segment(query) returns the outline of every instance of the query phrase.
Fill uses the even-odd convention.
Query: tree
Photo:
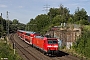
[[[88,20],[88,16],[87,13],[83,7],[81,10],[78,8],[77,9],[75,12],[74,17],[74,22],[82,20]]]
[[[67,22],[70,16],[69,12],[70,12],[68,8],[63,6],[62,3],[59,8],[52,8],[50,9],[48,14],[52,19],[58,15],[62,17],[59,18],[62,19],[62,23]]]
[[[75,14],[70,14],[70,12],[69,8],[65,7],[61,4],[59,8],[50,8],[48,14],[42,14],[35,17],[37,18],[33,19],[29,19],[31,20],[27,23],[26,28],[26,30],[39,32],[43,32],[48,31],[50,27],[57,25],[60,25],[60,23],[72,23],[85,24],[83,25],[89,24],[87,20],[87,11],[86,13],[85,9],[82,8],[80,11],[79,7],[75,12]]]
[[[35,23],[37,27],[37,31],[42,31],[43,29],[44,27],[45,29],[45,25],[46,26],[50,23],[50,19],[48,15],[44,14],[40,14],[42,15],[38,15],[35,19],[35,22],[33,23]]]
[[[55,25],[60,25],[61,22],[62,24],[62,20],[60,15],[56,15],[58,16],[54,17],[52,23]]]
[[[6,32],[6,20],[4,19],[0,16],[0,36],[3,36]]]
[[[68,20],[68,23],[73,23],[73,18],[71,16]]]
[[[84,26],[81,37],[75,42],[77,43],[73,45],[74,48],[77,53],[87,57],[90,57],[90,36],[89,38],[90,34],[90,29],[89,31],[90,28],[88,29],[85,27]]]
[[[17,19],[14,19],[13,22],[13,24],[18,24],[19,23]]]

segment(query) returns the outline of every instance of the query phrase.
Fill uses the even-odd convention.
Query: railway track
[[[67,53],[61,51],[55,56],[50,58],[52,58],[52,60],[80,60],[80,59]]]
[[[39,60],[39,59],[29,52],[28,52],[26,48],[21,46],[20,44],[15,41],[13,37],[14,35],[13,33],[10,38],[13,44],[15,43],[15,47],[24,55],[26,60]],[[30,58],[35,58],[33,59]]]
[[[81,60],[77,58],[69,55],[68,56],[56,57],[52,58],[52,60]]]
[[[17,34],[12,34],[10,37],[11,42],[14,43],[15,43],[16,48],[17,52],[18,50],[20,55],[21,55],[21,58],[22,56],[24,60],[81,60],[79,59],[76,57],[75,57],[63,52],[59,52],[57,55],[53,56],[47,56],[43,54],[39,51],[27,44],[19,38],[18,38]]]
[[[36,49],[31,47],[31,46],[27,44],[23,41],[19,39],[16,35],[17,34],[12,34],[10,38],[11,42],[14,43],[15,43],[16,48],[20,53],[24,59],[25,60],[52,60],[50,58],[44,55],[40,52],[36,50]]]

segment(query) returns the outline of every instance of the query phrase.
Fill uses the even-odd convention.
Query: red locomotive
[[[46,54],[53,54],[58,52],[58,42],[57,38],[49,38],[40,36],[40,34],[39,33],[26,31],[18,30],[17,33],[19,37],[27,43],[41,50]]]

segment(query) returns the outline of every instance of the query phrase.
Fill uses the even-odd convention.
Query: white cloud
[[[1,4],[0,7],[4,8],[8,6]]]
[[[23,8],[23,6],[18,6],[18,8]]]
[[[82,1],[90,1],[88,0],[79,0]]]

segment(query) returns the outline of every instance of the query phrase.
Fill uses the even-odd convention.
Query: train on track
[[[25,31],[21,30],[17,30],[18,37],[19,37],[24,41],[34,47],[35,47],[44,52],[44,54],[57,54],[58,52],[58,42],[57,38],[49,38],[45,36],[41,36],[39,33],[35,32]]]

